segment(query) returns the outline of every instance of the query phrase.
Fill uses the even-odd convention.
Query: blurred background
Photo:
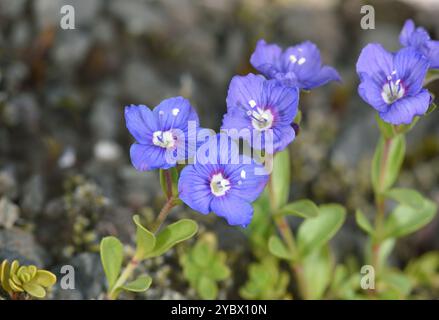
[[[233,75],[255,72],[248,61],[258,39],[262,38],[286,47],[309,39],[319,45],[324,63],[335,66],[342,74],[343,84],[332,83],[302,96],[300,103],[304,116],[299,136],[292,145],[292,200],[307,197],[318,203],[333,202],[347,203],[349,215],[346,223],[332,243],[341,262],[353,256],[360,257],[366,238],[355,225],[353,214],[358,206],[373,214],[373,197],[370,184],[370,161],[378,136],[373,110],[358,97],[355,64],[361,48],[370,42],[380,42],[389,50],[399,49],[398,35],[405,20],[409,18],[428,29],[433,39],[439,39],[439,0],[366,1],[375,7],[375,30],[362,30],[360,26],[362,1],[324,0],[123,0],[0,0],[0,259],[17,257],[58,273],[60,265],[71,264],[78,270],[76,290],[54,290],[52,298],[81,299],[97,298],[104,290],[104,280],[96,247],[102,237],[111,234],[116,235],[126,243],[131,243],[134,230],[131,218],[134,213],[141,213],[145,219],[152,219],[163,202],[157,172],[138,172],[130,165],[129,148],[133,140],[125,126],[123,111],[126,104],[143,104],[153,107],[166,98],[179,95],[189,98],[200,116],[202,126],[218,130],[226,110],[225,99],[229,82]],[[408,153],[399,185],[414,187],[439,203],[439,113],[435,112],[421,120],[408,136]],[[241,229],[231,227],[214,215],[204,216],[179,206],[170,217],[190,217],[200,222],[201,232],[212,231],[218,238],[219,248],[227,253],[233,276],[220,288],[220,298],[239,298],[238,289],[246,280],[246,265],[255,259],[245,234]],[[144,267],[155,274],[153,287],[142,298],[170,298],[195,297],[181,275],[177,251],[161,260],[153,261]],[[404,267],[412,259],[439,248],[439,218],[416,234],[399,242],[391,259],[394,265]],[[60,29],[60,7],[70,3],[75,9],[75,30]],[[438,297],[439,279],[434,290],[428,293],[429,297]],[[439,95],[439,86],[437,82],[428,88]]]

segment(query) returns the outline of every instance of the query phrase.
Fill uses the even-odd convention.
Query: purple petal
[[[405,46],[409,46],[411,36],[415,29],[415,25],[413,21],[414,20],[409,19],[407,20],[406,20],[400,34],[399,38],[401,45]]]
[[[407,95],[413,95],[417,93],[421,90],[423,82],[425,78],[429,65],[428,60],[418,51],[413,48],[409,47],[408,48],[404,48],[397,52],[394,59],[394,66],[397,73],[398,78],[400,78],[405,90]]]
[[[389,108],[387,112],[380,113],[380,117],[385,121],[392,124],[396,125],[405,124],[410,124],[415,116],[419,116],[423,115],[427,111],[431,101],[431,96],[427,90],[423,89],[420,93],[415,96],[408,97],[400,99],[393,103]]]
[[[275,153],[283,150],[294,140],[295,136],[295,131],[291,125],[287,125],[289,126],[283,126],[275,127],[273,130],[273,150]]]
[[[317,73],[321,66],[321,61],[320,52],[317,46],[313,43],[309,41],[306,41],[295,46],[287,48],[283,54],[282,57],[283,70],[286,72],[289,71],[295,73],[299,81],[310,78]]]
[[[156,169],[160,168],[165,169],[172,167],[176,163],[172,164],[167,163],[165,153],[165,149],[157,146],[151,145],[144,145],[135,143],[131,146],[130,151],[130,155],[132,163],[135,168],[140,171],[144,171]]]
[[[152,140],[152,133],[158,129],[154,117],[153,112],[147,107],[143,105],[133,105],[125,107],[125,115],[126,125],[132,136],[140,143],[150,143]]]
[[[425,53],[426,55],[429,59],[430,64],[430,68],[435,68],[435,69],[439,68],[439,41],[432,40],[427,42],[425,45]]]
[[[383,112],[388,111],[388,105],[383,99],[381,93],[383,89],[382,88],[381,84],[374,82],[366,73],[363,77],[363,79],[358,88],[358,92],[362,99],[378,111]]]
[[[201,213],[206,214],[210,213],[210,204],[213,196],[211,192],[209,184],[209,180],[210,176],[207,174],[200,174],[200,171],[195,170],[195,165],[188,165],[181,172],[178,184],[179,198],[192,209]],[[204,167],[202,166],[196,166],[199,167]]]
[[[256,48],[252,55],[251,54],[250,62],[253,66],[255,68],[259,71],[269,76],[278,69],[278,67],[282,50],[278,45],[274,44],[268,44],[262,39],[257,42]]]
[[[335,68],[328,66],[323,66],[318,72],[318,73],[306,79],[301,80],[301,87],[306,90],[310,90],[317,87],[324,85],[329,82],[332,81],[341,81],[341,78]]]
[[[233,77],[229,86],[228,93],[226,101],[228,110],[230,108],[238,108],[251,109],[250,102],[253,100],[256,104],[260,104],[259,98],[262,92],[264,83],[266,81],[264,77],[260,75],[255,75],[251,73],[245,76],[235,76]]]
[[[386,77],[392,73],[393,69],[393,55],[389,52],[384,49],[380,44],[369,44],[362,50],[356,65],[357,72],[361,80],[365,74],[369,75],[375,83],[386,83]]]
[[[153,112],[158,123],[160,127],[160,130],[164,131],[168,130],[172,128],[178,128],[183,130],[187,129],[189,121],[195,121],[197,126],[199,125],[199,120],[198,116],[188,100],[182,97],[174,97],[162,101],[154,110]]]
[[[219,216],[224,217],[227,221],[229,225],[236,225],[240,226],[245,227],[250,223],[253,215],[253,207],[249,203],[230,193],[226,195],[219,197],[214,197],[211,203],[211,210]]]
[[[263,107],[271,107],[270,109],[272,110],[275,116],[275,125],[281,124],[282,125],[287,125],[291,124],[298,111],[299,96],[299,92],[298,88],[294,88],[286,87],[275,80],[269,80],[264,83],[264,87],[262,92],[261,103]]]
[[[249,202],[255,201],[260,195],[264,189],[269,177],[262,165],[256,163],[250,158],[245,156],[241,156],[241,164],[225,166],[224,172],[232,184],[232,188],[229,192],[236,196]],[[266,174],[262,174],[263,171]]]

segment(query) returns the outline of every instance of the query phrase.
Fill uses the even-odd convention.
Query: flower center
[[[230,182],[229,180],[224,178],[221,172],[216,174],[211,177],[210,185],[211,191],[215,196],[221,196],[225,195],[227,191],[231,188]]]
[[[396,75],[397,73],[395,69],[391,74],[392,75],[387,76],[387,82],[383,85],[381,95],[384,101],[388,104],[390,104],[394,102],[404,96],[405,92],[405,90],[403,84],[401,83],[401,79],[397,78]]]
[[[171,131],[170,130],[168,131],[155,131],[153,134],[153,143],[154,145],[159,146],[163,148],[170,148],[174,147],[175,143],[175,140],[173,135]]]
[[[251,111],[246,112],[250,117],[252,120],[252,125],[255,129],[259,131],[263,131],[268,129],[272,127],[274,117],[271,111],[272,110],[260,108],[259,107]]]

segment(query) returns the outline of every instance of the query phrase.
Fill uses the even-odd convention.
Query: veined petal
[[[388,111],[380,113],[380,117],[385,121],[392,124],[396,125],[405,124],[410,124],[415,116],[419,116],[423,115],[427,111],[431,101],[431,96],[427,90],[423,89],[420,93],[414,96],[406,97],[398,100],[391,105],[389,107]]]
[[[160,130],[164,131],[169,130],[173,128],[178,128],[183,130],[187,129],[188,125],[188,121],[195,121],[197,127],[199,124],[199,120],[198,116],[188,100],[182,97],[174,97],[162,101],[153,111],[155,118],[160,128]]]
[[[380,84],[374,81],[366,74],[365,74],[361,83],[358,88],[358,92],[360,96],[363,100],[369,104],[378,111],[384,112],[388,110],[388,105],[384,100],[381,93],[383,89]]]
[[[275,125],[280,124],[291,124],[298,111],[299,96],[299,92],[298,88],[287,87],[281,84],[275,80],[269,80],[264,83],[264,87],[262,93],[261,102],[262,106],[271,108],[275,115]]]
[[[435,68],[435,69],[439,68],[439,41],[433,40],[431,40],[426,42],[425,47],[425,54],[428,58],[430,63],[430,68]]]
[[[274,152],[279,152],[285,149],[295,138],[295,131],[291,125],[287,125],[289,126],[281,126],[273,128],[273,148]]]
[[[318,73],[321,66],[321,61],[320,52],[317,46],[313,43],[309,41],[306,41],[294,46],[286,49],[282,56],[282,63],[284,72],[294,72],[299,80],[307,79]]]
[[[268,44],[265,40],[261,39],[257,43],[255,50],[251,56],[250,61],[254,68],[261,72],[270,76],[270,73],[279,68],[278,67],[282,50],[278,45],[274,44]]]
[[[130,155],[132,163],[135,168],[140,171],[144,171],[156,169],[160,168],[167,169],[176,165],[171,163],[167,163],[165,153],[165,149],[157,146],[151,145],[145,145],[136,143],[131,146],[130,151]]]
[[[411,36],[415,29],[415,25],[413,21],[414,20],[409,19],[407,20],[406,20],[400,34],[399,38],[401,45],[405,46],[409,46],[410,44],[410,40]]]
[[[335,68],[328,66],[323,66],[318,72],[318,73],[312,76],[305,79],[301,79],[300,82],[302,88],[306,90],[310,90],[317,87],[324,85],[331,81],[341,81],[341,78]]]
[[[255,201],[260,195],[264,189],[269,177],[266,171],[262,165],[255,163],[255,161],[249,157],[241,155],[240,164],[232,165],[227,166],[224,170],[226,177],[230,180],[232,187],[230,191],[234,195],[249,202]]]
[[[264,77],[260,75],[255,75],[251,73],[245,76],[235,76],[233,77],[229,86],[228,93],[226,100],[227,106],[228,109],[235,108],[242,108],[248,110],[252,108],[252,105],[256,105],[261,104],[259,100],[263,89],[264,81],[266,81]]]
[[[143,105],[133,105],[125,107],[125,115],[126,125],[132,136],[140,143],[149,143],[152,139],[152,133],[158,129],[157,125],[156,125],[153,113],[149,108]]]
[[[385,83],[387,75],[390,75],[393,70],[393,55],[389,52],[384,49],[380,44],[369,44],[362,50],[356,65],[357,72],[361,80],[365,74],[369,76],[374,81],[377,83]]]
[[[397,72],[398,79],[400,78],[405,90],[407,95],[412,95],[416,94],[421,90],[423,82],[425,78],[429,65],[428,59],[422,54],[418,51],[413,48],[409,47],[408,48],[404,48],[397,52],[394,59],[394,67]]]
[[[210,204],[212,200],[213,196],[210,189],[209,182],[209,175],[200,174],[200,171],[195,170],[195,165],[188,165],[181,172],[178,184],[179,198],[186,204],[194,210],[207,215],[210,211]],[[204,166],[197,165],[197,167],[202,167]]]
[[[214,197],[211,203],[211,210],[217,215],[225,218],[230,225],[237,225],[242,227],[246,227],[251,221],[253,214],[253,207],[249,203],[242,199],[230,193],[224,196],[218,197]]]

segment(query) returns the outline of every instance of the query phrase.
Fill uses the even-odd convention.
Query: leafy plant
[[[245,299],[254,300],[252,299],[265,300],[288,299],[291,297],[287,290],[290,278],[287,272],[281,271],[278,260],[273,257],[267,256],[261,262],[253,263],[249,266],[249,278],[243,287],[241,287],[239,292],[241,297]]]
[[[56,283],[56,276],[52,273],[45,270],[39,269],[34,265],[20,266],[19,261],[15,260],[10,264],[8,260],[4,260],[0,267],[0,282],[3,289],[9,294],[12,299],[29,298],[35,298],[42,299],[47,295],[47,291]]]
[[[216,238],[214,234],[210,233],[206,233],[196,243],[192,248],[181,257],[180,262],[183,268],[185,278],[188,280],[192,288],[194,288],[202,299],[216,299],[218,292],[218,287],[217,282],[227,279],[230,275],[231,272],[229,268],[225,263],[226,259],[226,254],[222,251],[218,251]]]

